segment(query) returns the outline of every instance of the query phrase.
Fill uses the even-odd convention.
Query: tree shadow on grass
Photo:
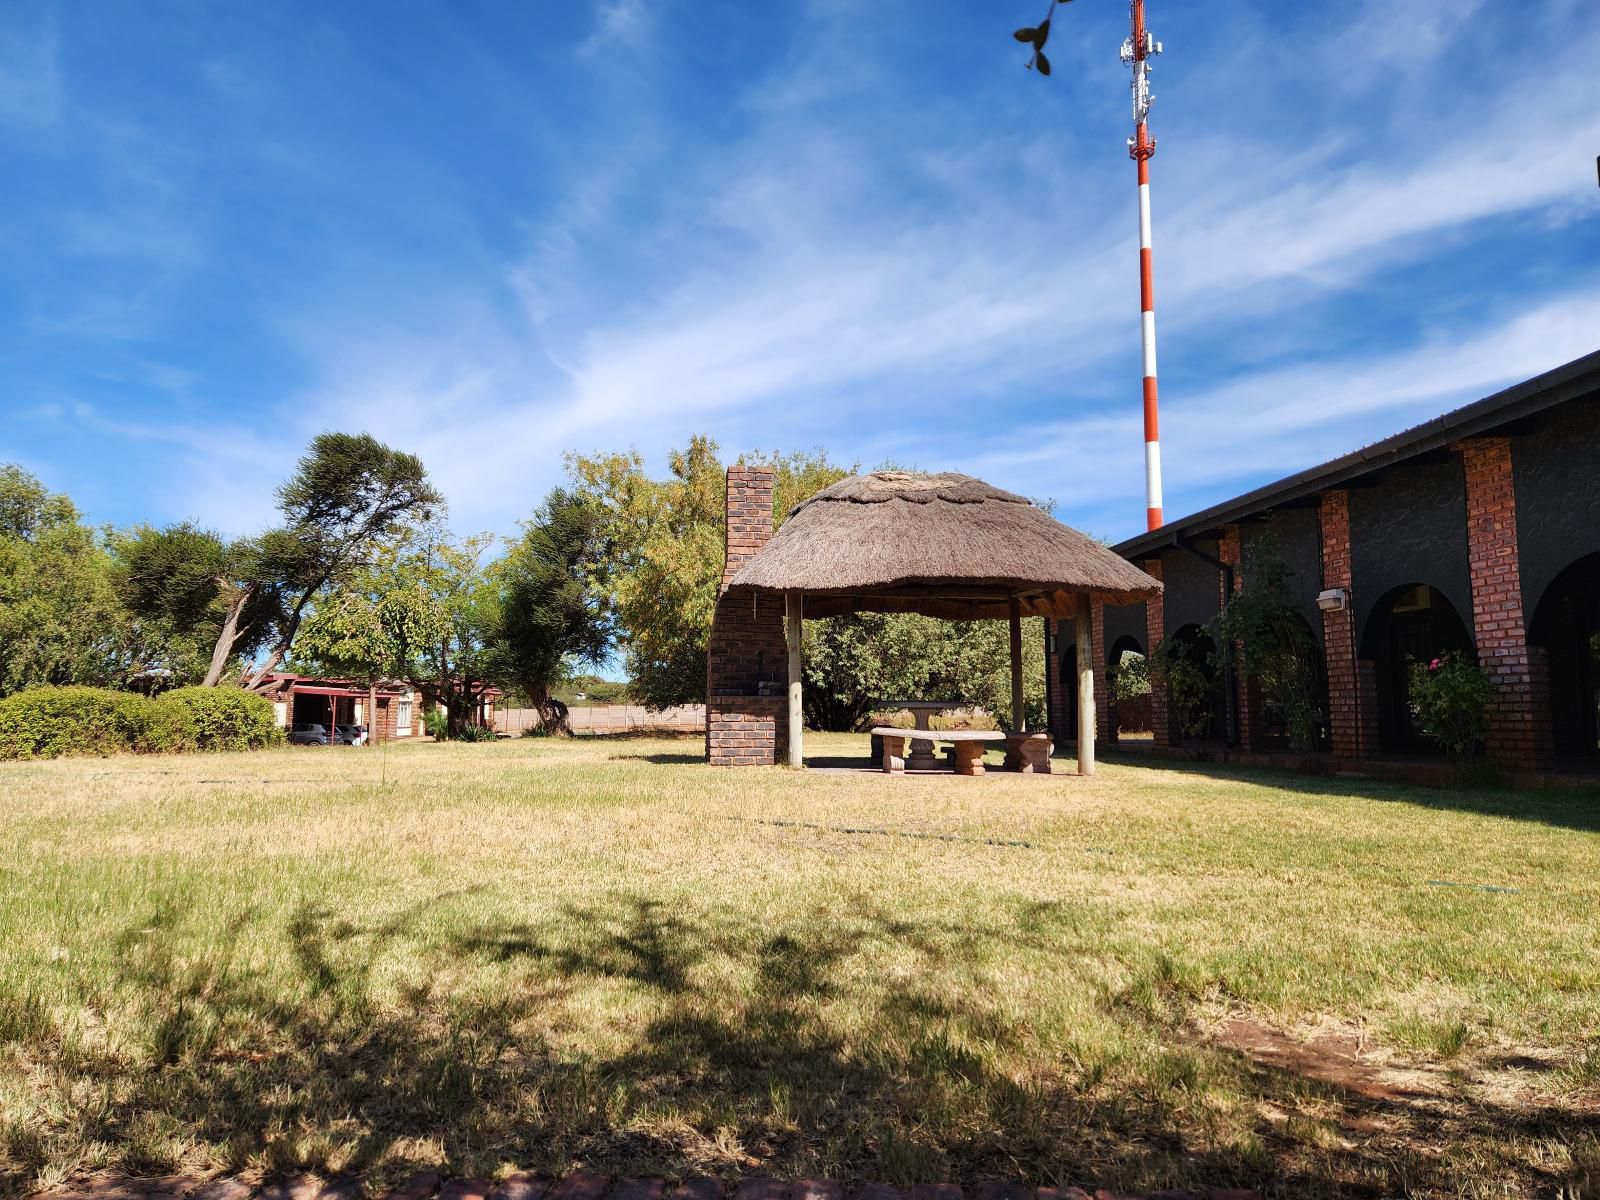
[[[1433,787],[1401,782],[1315,774],[1279,768],[1238,764],[1201,763],[1174,757],[1155,758],[1145,753],[1101,751],[1101,760],[1126,766],[1147,767],[1212,779],[1226,779],[1305,794],[1346,796],[1389,802],[1401,802],[1423,809],[1462,812],[1536,822],[1586,832],[1600,831],[1600,786],[1519,790]]]
[[[1121,1031],[1115,1045],[1041,1050],[1031,1014],[1010,1004],[1005,979],[1013,953],[1064,954],[1095,935],[1069,907],[1023,904],[1009,920],[914,920],[847,899],[808,920],[773,929],[744,914],[693,912],[627,893],[567,909],[549,926],[494,922],[429,940],[453,894],[442,894],[365,928],[320,905],[302,905],[280,923],[294,977],[263,978],[233,951],[263,920],[245,909],[213,953],[196,955],[183,940],[184,914],[168,904],[124,933],[117,991],[142,1005],[147,1035],[137,1047],[57,1063],[62,1081],[101,1099],[47,1133],[43,1154],[61,1162],[99,1142],[125,1170],[153,1173],[176,1169],[197,1145],[232,1168],[395,1171],[440,1147],[452,1170],[478,1174],[505,1162],[553,1173],[579,1163],[625,1176],[766,1173],[909,1183],[996,1178],[1115,1187],[1251,1186],[1299,1196],[1451,1191],[1461,1163],[1433,1150],[1459,1144],[1511,1180],[1548,1184],[1527,1161],[1495,1157],[1508,1140],[1579,1146],[1588,1126],[1575,1115],[1453,1099],[1420,1113],[1412,1102],[1370,1100],[1194,1042],[1186,1023],[1190,996],[1165,958],[1130,964],[1126,984],[1097,993],[1097,1011]],[[1207,1095],[1238,1095],[1281,1112],[1335,1113],[1333,1135],[1262,1118],[1224,1129],[1207,1113]],[[22,1191],[38,1163],[10,1149],[0,1184]],[[419,981],[385,989],[378,981],[397,966],[425,969]],[[900,966],[888,972],[871,956],[889,950]],[[1365,1120],[1380,1132],[1346,1137]]]

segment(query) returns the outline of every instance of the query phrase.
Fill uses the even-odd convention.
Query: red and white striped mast
[[[1147,119],[1152,97],[1149,88],[1150,58],[1162,53],[1162,45],[1145,29],[1144,0],[1130,0],[1130,35],[1121,48],[1122,61],[1133,69],[1131,86],[1135,134],[1127,142],[1130,154],[1137,164],[1139,196],[1140,267],[1143,374],[1143,407],[1147,529],[1154,530],[1162,525],[1163,517],[1152,255],[1149,161],[1156,149],[1156,140],[1149,135]],[[1044,52],[1055,7],[1071,0],[1050,0],[1046,17],[1039,25],[1016,30],[1014,38],[1034,48],[1027,66],[1048,77],[1052,70]]]
[[[1149,88],[1149,59],[1163,50],[1145,27],[1144,0],[1130,0],[1130,37],[1122,44],[1121,59],[1132,68],[1131,88],[1135,135],[1127,141],[1131,157],[1136,161],[1138,182],[1141,309],[1141,335],[1143,362],[1143,410],[1147,529],[1154,530],[1163,524],[1163,511],[1158,409],[1158,385],[1153,281],[1149,161],[1156,149],[1156,141],[1149,135],[1147,119],[1152,97]]]

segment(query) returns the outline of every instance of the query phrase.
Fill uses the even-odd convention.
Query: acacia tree
[[[605,515],[594,499],[558,487],[551,491],[493,571],[501,592],[498,625],[492,636],[495,667],[501,678],[518,689],[540,712],[541,728],[553,734],[570,734],[566,706],[551,691],[579,665],[599,666],[608,657],[615,631],[611,601],[594,582],[608,556]]]
[[[367,434],[324,433],[313,439],[292,476],[276,492],[284,524],[257,537],[230,542],[188,525],[139,532],[124,549],[128,603],[142,616],[191,630],[208,626],[215,633],[203,686],[216,686],[240,661],[238,683],[253,690],[269,686],[268,676],[285,661],[313,599],[363,567],[386,541],[415,523],[427,520],[442,504],[418,457],[391,449]]]

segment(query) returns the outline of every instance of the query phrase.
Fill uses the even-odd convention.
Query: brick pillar
[[[1093,646],[1092,670],[1093,674],[1093,691],[1096,708],[1096,738],[1108,744],[1115,742],[1117,727],[1114,705],[1109,688],[1107,654],[1104,624],[1104,603],[1095,600],[1091,607],[1091,635]]]
[[[1256,684],[1239,669],[1239,645],[1230,648],[1234,658],[1234,684],[1236,695],[1237,729],[1238,745],[1245,749],[1253,748],[1253,718],[1259,707]],[[1239,593],[1243,588],[1241,538],[1238,524],[1225,526],[1219,544],[1218,559],[1233,570],[1233,594]],[[1230,598],[1226,591],[1226,574],[1219,572],[1219,611],[1225,608]]]
[[[731,577],[768,542],[773,532],[773,472],[770,468],[734,466],[727,471],[725,564],[708,647],[706,754],[709,763],[728,766],[769,765],[782,761],[787,754],[786,643],[783,624],[785,599],[778,594],[728,590]],[[761,683],[776,683],[768,695],[760,695]]]
[[[1157,746],[1169,746],[1171,742],[1167,696],[1164,684],[1151,672],[1150,708],[1153,743]],[[1164,594],[1159,594],[1146,601],[1146,646],[1147,662],[1153,663],[1156,650],[1164,638]],[[1159,581],[1163,578],[1162,563],[1158,558],[1140,564],[1147,574]]]
[[[1367,756],[1376,748],[1376,719],[1375,688],[1372,663],[1358,668],[1353,595],[1342,611],[1323,611],[1325,658],[1333,752],[1337,758],[1355,759]],[[1320,494],[1319,512],[1322,547],[1322,583],[1324,589],[1342,588],[1352,593],[1352,577],[1348,491],[1331,489]]]
[[[1527,645],[1523,606],[1510,440],[1505,437],[1472,438],[1456,445],[1464,464],[1474,635],[1479,662],[1489,675],[1494,691],[1489,710],[1488,753],[1493,761],[1508,768],[1535,769],[1553,757],[1552,735],[1541,698],[1534,690],[1536,670]]]
[[[1049,637],[1046,659],[1047,691],[1047,722],[1054,739],[1059,744],[1067,741],[1065,695],[1061,673],[1062,653],[1061,649],[1064,626],[1062,622],[1046,618],[1046,627]]]

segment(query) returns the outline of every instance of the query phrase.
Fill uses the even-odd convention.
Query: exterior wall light
[[[1337,612],[1346,610],[1349,602],[1349,591],[1344,588],[1335,588],[1321,591],[1317,598],[1317,604],[1320,610],[1327,612]]]

